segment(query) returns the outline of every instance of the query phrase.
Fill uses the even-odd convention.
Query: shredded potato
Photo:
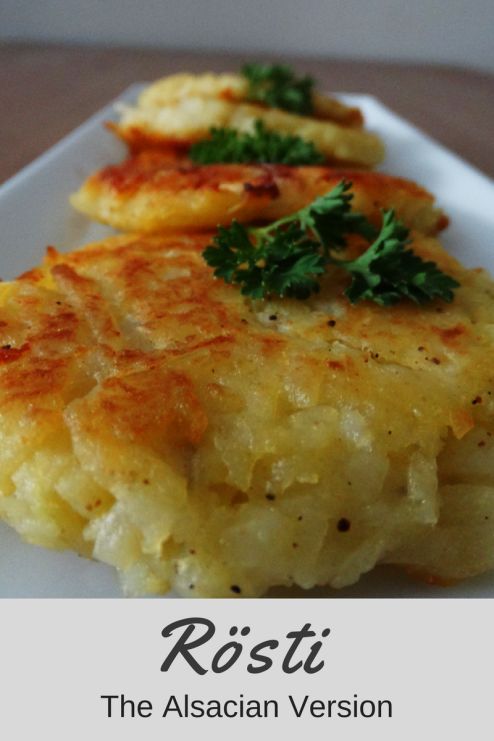
[[[176,235],[165,237],[120,236],[63,256],[51,250],[43,266],[0,288],[0,513],[28,542],[78,551],[116,566],[127,594],[176,592],[193,596],[257,596],[276,585],[345,587],[379,562],[400,563],[424,577],[445,580],[463,578],[494,567],[494,459],[493,348],[494,284],[483,272],[463,270],[432,238],[417,236],[413,249],[461,281],[453,304],[401,305],[384,309],[368,303],[351,306],[341,293],[347,279],[333,268],[318,295],[304,302],[285,300],[253,302],[212,276],[200,253],[211,236]]]
[[[123,231],[147,233],[213,229],[218,225],[228,225],[234,218],[241,222],[275,220],[306,206],[315,198],[328,192],[343,179],[353,181],[353,207],[375,221],[379,221],[381,208],[394,208],[398,216],[409,226],[425,233],[434,233],[447,225],[447,218],[435,205],[432,195],[413,182],[377,173],[320,167],[289,167],[281,165],[194,165],[186,159],[154,151],[147,151],[121,164],[108,167],[91,176],[70,199],[74,207],[93,218]]]
[[[384,150],[379,138],[374,134],[359,128],[344,127],[333,121],[301,116],[274,108],[268,108],[258,105],[198,97],[188,97],[169,104],[157,107],[137,107],[123,106],[121,120],[114,126],[116,133],[124,139],[134,151],[151,147],[165,147],[171,144],[185,146],[202,139],[207,138],[212,127],[225,127],[245,132],[252,132],[256,121],[262,121],[266,127],[284,134],[296,135],[313,143],[328,161],[372,167],[380,163],[384,155]]]
[[[160,107],[190,97],[204,97],[237,102],[247,102],[248,83],[245,77],[238,74],[217,74],[207,73],[199,75],[194,75],[186,73],[179,73],[159,80],[147,87],[141,94],[138,102],[140,107]],[[358,108],[350,107],[335,99],[321,94],[316,91],[313,93],[314,105],[314,115],[318,118],[333,120],[343,125],[352,126],[361,126],[363,121],[362,114]]]
[[[329,162],[370,168],[380,163],[384,155],[383,145],[379,137],[363,128],[363,119],[359,110],[317,93],[314,96],[314,115],[305,116],[251,102],[247,98],[247,82],[239,75],[216,75],[208,74],[196,76],[181,74],[157,81],[142,92],[136,106],[119,106],[121,117],[119,123],[109,125],[135,152],[150,148],[189,147],[192,143],[208,137],[212,127],[227,127],[243,132],[252,132],[256,121],[262,121],[266,127],[282,134],[296,135],[314,144]]]

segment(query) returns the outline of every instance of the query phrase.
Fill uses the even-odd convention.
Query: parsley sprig
[[[410,249],[405,249],[411,242],[408,231],[401,222],[397,220],[393,211],[383,211],[383,221],[381,231],[375,240],[365,252],[353,261],[335,261],[335,263],[349,272],[352,277],[352,283],[344,292],[353,304],[361,300],[368,299],[382,305],[392,305],[407,297],[419,305],[435,298],[439,298],[450,303],[454,297],[454,289],[460,286],[457,281],[442,272],[434,262],[424,260]]]
[[[262,121],[258,120],[254,126],[254,131],[245,133],[229,128],[211,128],[210,133],[210,138],[196,142],[189,151],[189,155],[193,162],[200,164],[225,163],[275,163],[293,166],[298,165],[312,165],[324,163],[325,158],[315,147],[313,143],[305,140],[297,136],[280,134],[274,131],[267,130]]]
[[[313,79],[308,76],[297,78],[291,68],[285,65],[251,63],[243,66],[241,71],[249,83],[247,96],[250,101],[262,103],[269,106],[284,109],[302,115],[310,115],[313,111],[313,100],[312,96],[314,83]]]
[[[273,295],[305,299],[320,290],[319,278],[325,273],[327,265],[334,265],[346,271],[351,277],[351,283],[344,292],[352,304],[365,299],[387,307],[405,298],[421,304],[436,298],[449,302],[454,299],[454,289],[459,286],[456,280],[442,272],[434,262],[424,260],[410,249],[409,230],[396,218],[393,210],[384,211],[381,230],[377,230],[365,216],[351,209],[351,182],[343,181],[330,192],[318,198],[308,206],[265,227],[247,228],[235,221],[228,228],[220,227],[212,243],[203,252],[204,259],[214,270],[214,276],[239,285],[243,294],[258,299]],[[370,242],[368,248],[354,260],[341,259],[337,255],[347,245],[347,236],[355,233]]]

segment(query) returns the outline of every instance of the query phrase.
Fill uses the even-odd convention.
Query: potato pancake
[[[378,136],[361,128],[346,126],[332,120],[299,115],[278,109],[250,103],[236,102],[213,97],[189,96],[158,105],[120,106],[121,118],[119,122],[110,126],[129,146],[133,152],[148,148],[166,148],[173,146],[185,149],[195,142],[209,137],[211,127],[226,127],[243,132],[253,132],[257,121],[262,121],[266,128],[283,134],[296,135],[312,143],[327,159],[328,163],[339,163],[370,168],[380,163],[384,156],[384,147]]]
[[[341,295],[347,278],[335,268],[329,270],[319,294],[306,301],[287,300],[251,301],[230,285],[214,279],[201,254],[212,235],[128,236],[116,237],[63,256],[51,248],[42,267],[0,287],[0,513],[27,541],[55,548],[71,548],[117,567],[127,594],[164,593],[170,589],[191,596],[257,596],[276,585],[349,585],[379,562],[401,563],[418,573],[447,580],[467,577],[494,567],[494,378],[493,361],[494,283],[484,272],[464,269],[431,237],[416,236],[413,249],[424,258],[431,259],[460,282],[454,303],[419,306],[404,302],[390,309],[366,303],[353,306]]]
[[[248,98],[248,80],[240,74],[218,74],[208,73],[197,75],[185,73],[179,73],[159,80],[147,87],[139,96],[138,103],[139,107],[159,107],[174,103],[188,97],[199,97],[214,98],[234,102],[246,102]],[[344,126],[363,126],[363,117],[361,111],[357,108],[348,106],[337,100],[314,91],[312,95],[314,110],[314,116],[318,118],[332,120]]]
[[[426,233],[435,233],[448,223],[443,211],[435,206],[433,195],[411,181],[376,173],[335,169],[324,167],[291,167],[280,165],[193,165],[189,161],[154,151],[145,151],[121,164],[107,167],[89,178],[71,198],[72,206],[92,218],[124,231],[147,233],[213,229],[218,225],[227,225],[234,218],[241,222],[276,220],[309,204],[314,198],[327,192],[343,179],[352,181],[355,189],[354,208],[375,221],[379,221],[381,208],[394,208],[401,219],[410,227]]]

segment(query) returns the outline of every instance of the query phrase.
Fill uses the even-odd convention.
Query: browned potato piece
[[[256,121],[262,121],[266,128],[284,134],[295,135],[313,143],[328,161],[370,168],[379,164],[384,156],[384,147],[378,136],[361,128],[344,126],[334,121],[298,115],[281,110],[248,103],[238,103],[218,99],[198,97],[189,97],[158,107],[121,107],[121,118],[118,124],[113,124],[112,128],[129,146],[133,152],[152,147],[157,148],[173,145],[187,146],[194,142],[208,137],[212,127],[225,127],[244,132],[253,130]]]
[[[175,591],[191,596],[257,596],[274,586],[349,585],[379,562],[399,563],[443,581],[470,576],[494,567],[494,449],[493,356],[494,284],[485,273],[463,269],[433,238],[415,235],[414,249],[425,259],[432,259],[462,284],[453,303],[418,306],[404,302],[390,309],[363,302],[353,307],[341,294],[348,278],[333,267],[321,285],[321,292],[306,301],[285,300],[253,301],[212,275],[201,254],[211,234],[165,236],[120,236],[63,256],[51,249],[43,266],[0,288],[0,515],[29,541],[54,548],[72,548],[118,567],[127,594]]]
[[[203,230],[229,224],[234,218],[241,222],[276,220],[305,206],[318,196],[327,192],[343,179],[352,180],[354,188],[354,207],[377,222],[382,208],[394,208],[407,225],[425,233],[435,233],[447,224],[447,220],[442,211],[435,206],[433,196],[413,182],[381,174],[321,167],[291,167],[280,165],[213,165],[195,166],[186,160],[150,150],[119,165],[107,167],[89,178],[71,200],[75,207],[92,218],[124,231],[133,231],[149,233],[182,230]]]
[[[220,74],[206,73],[198,75],[193,75],[186,73],[179,73],[159,80],[147,87],[139,96],[138,105],[143,108],[152,108],[164,106],[191,97],[199,97],[212,98],[234,102],[247,102],[248,82],[242,75],[227,73]],[[357,108],[347,105],[336,99],[314,91],[313,95],[314,109],[314,117],[323,119],[332,120],[344,126],[363,126],[363,117],[361,111]]]

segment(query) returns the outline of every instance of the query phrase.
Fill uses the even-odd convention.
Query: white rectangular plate
[[[0,254],[0,277],[10,279],[40,262],[46,246],[50,244],[63,252],[112,233],[110,229],[90,223],[86,218],[72,210],[66,198],[90,173],[106,164],[121,160],[125,153],[123,145],[102,126],[103,122],[115,118],[113,103],[98,113],[0,188],[0,223],[2,227],[2,246]],[[386,145],[387,155],[381,169],[393,174],[416,180],[437,195],[438,200],[453,222],[442,239],[447,249],[468,266],[482,266],[494,273],[494,251],[491,247],[494,230],[494,183],[463,161],[369,96],[351,95],[341,97],[363,110],[369,128],[380,134]],[[0,522],[0,597],[106,597],[121,596],[116,575],[110,567],[77,557],[72,553],[53,552],[25,544],[10,528]],[[353,587],[340,591],[321,590],[308,592],[306,596],[494,597],[494,572],[447,589],[435,588],[412,582],[396,570],[380,568]],[[124,92],[119,101],[132,103],[142,86],[136,84]],[[302,594],[286,591],[287,597]]]

